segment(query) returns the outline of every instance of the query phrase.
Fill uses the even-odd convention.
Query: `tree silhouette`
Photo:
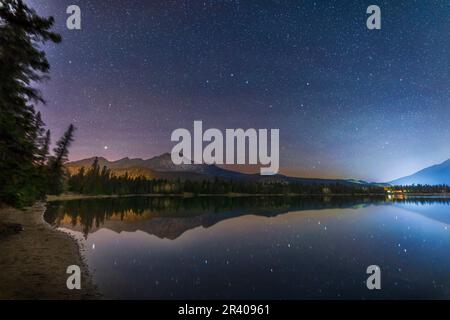
[[[54,149],[54,156],[50,158],[49,163],[49,188],[48,192],[52,194],[59,194],[63,192],[64,183],[64,179],[66,174],[64,165],[68,158],[68,149],[73,139],[75,127],[71,124],[67,130],[63,135],[56,145]]]
[[[45,145],[47,137],[43,140],[43,123],[39,114],[35,113],[34,104],[38,102],[44,102],[40,92],[30,85],[34,82],[39,82],[48,77],[49,65],[44,51],[38,48],[47,41],[57,43],[61,42],[61,37],[51,31],[54,22],[54,18],[44,18],[37,15],[35,11],[26,6],[22,0],[2,0],[2,6],[0,6],[0,60],[0,201],[19,206],[30,203],[43,193],[42,172],[38,164],[46,161],[42,157],[45,152]]]

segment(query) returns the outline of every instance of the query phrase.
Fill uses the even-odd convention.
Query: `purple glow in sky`
[[[51,66],[51,81],[41,85],[48,105],[39,107],[56,140],[71,122],[78,128],[70,159],[75,160],[96,155],[115,160],[124,157],[151,157],[171,150],[170,133],[177,128],[192,128],[193,120],[202,120],[205,126],[219,128],[279,128],[281,172],[299,176],[356,178],[377,181],[388,181],[450,158],[450,111],[449,14],[447,1],[377,1],[382,11],[382,29],[371,31],[366,28],[366,9],[372,1],[298,1],[294,2],[236,1],[76,1],[82,11],[82,31],[72,31],[65,28],[66,8],[74,1],[62,0],[29,1],[42,14],[55,16],[56,30],[63,35],[63,44],[46,48]]]

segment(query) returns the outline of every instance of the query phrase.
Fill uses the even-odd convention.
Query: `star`
[[[429,164],[450,158],[447,142],[450,137],[447,114],[450,96],[445,85],[448,81],[448,55],[450,44],[444,23],[448,18],[447,3],[398,1],[394,7],[386,8],[385,17],[406,13],[415,15],[406,29],[402,19],[393,19],[384,25],[382,35],[366,32],[364,7],[348,1],[338,6],[319,1],[278,4],[274,15],[273,7],[264,3],[250,2],[244,5],[231,1],[226,5],[230,10],[220,11],[213,5],[183,1],[162,2],[156,6],[144,1],[131,5],[110,1],[106,13],[101,2],[79,0],[80,6],[90,12],[83,16],[83,25],[90,26],[90,32],[82,37],[64,29],[67,17],[64,6],[56,2],[29,0],[33,7],[55,17],[55,25],[65,39],[60,45],[42,48],[48,56],[51,67],[50,80],[44,84],[44,98],[50,107],[38,106],[51,132],[62,132],[70,122],[76,122],[77,133],[68,158],[73,160],[97,156],[99,147],[91,141],[114,141],[116,156],[149,158],[171,151],[170,132],[199,119],[222,128],[281,128],[280,150],[290,150],[288,154],[280,153],[280,161],[301,176],[309,175],[315,178],[353,178],[381,182],[391,181]],[[375,137],[395,137],[401,144],[382,145]],[[317,159],[323,159],[319,169],[310,169]],[[322,19],[331,10],[335,19]],[[106,145],[101,151],[111,150]]]

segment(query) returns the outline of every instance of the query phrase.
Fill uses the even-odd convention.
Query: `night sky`
[[[69,159],[74,160],[98,155],[114,160],[124,157],[149,158],[171,150],[170,133],[177,128],[192,128],[193,120],[203,120],[204,128],[280,128],[280,172],[297,176],[358,178],[374,181],[388,181],[450,158],[450,1],[413,0],[403,1],[263,1],[124,1],[28,0],[40,13],[56,17],[56,30],[63,35],[62,45],[45,47],[52,67],[51,80],[41,86],[48,105],[39,107],[55,141],[71,122],[78,128]],[[66,7],[72,4],[80,5],[82,12],[82,31],[66,30]],[[382,14],[382,30],[368,30],[366,8],[372,4],[380,5]]]

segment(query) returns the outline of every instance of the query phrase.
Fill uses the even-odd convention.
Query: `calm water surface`
[[[234,298],[254,299],[375,298],[450,298],[450,198],[419,198],[404,200],[386,200],[382,198],[293,198],[271,197],[227,198],[161,198],[137,197],[133,198],[70,201],[51,203],[45,215],[46,221],[74,235],[84,243],[86,260],[97,285],[106,298],[132,299],[159,298],[163,299]],[[366,268],[373,264],[381,266],[381,290],[369,291],[366,286]]]

